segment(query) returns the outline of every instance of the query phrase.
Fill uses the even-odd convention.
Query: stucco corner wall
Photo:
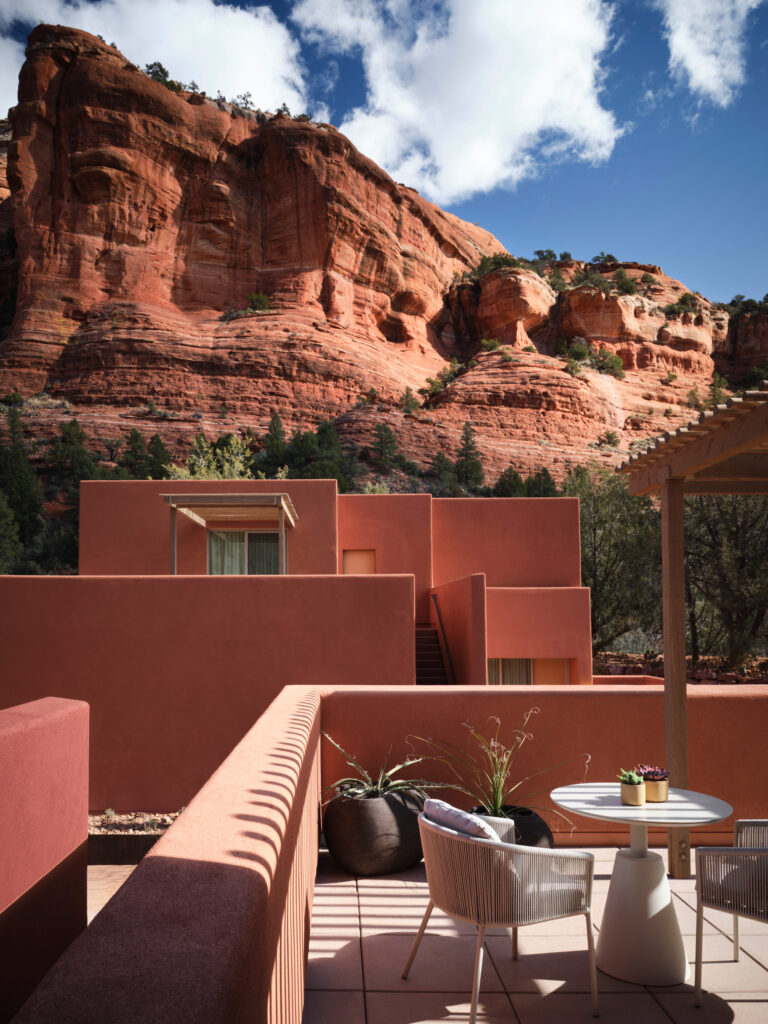
[[[84,702],[48,697],[0,711],[0,934],[0,1020],[8,1021],[56,959],[86,926],[88,755],[89,708]]]
[[[430,610],[432,623],[439,629],[441,619],[445,633],[456,685],[485,685],[487,680],[486,627],[486,578],[482,572],[433,587],[431,592],[437,599],[437,608],[434,601]],[[437,612],[439,607],[440,619]]]

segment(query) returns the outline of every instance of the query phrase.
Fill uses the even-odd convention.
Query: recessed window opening
[[[531,659],[492,658],[487,660],[488,674],[488,685],[532,685],[532,663]]]
[[[212,575],[232,575],[236,574],[259,575],[280,575],[279,533],[271,531],[210,531],[208,535],[208,572]]]

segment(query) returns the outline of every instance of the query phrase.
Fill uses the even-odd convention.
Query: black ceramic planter
[[[360,799],[341,796],[335,798],[326,806],[323,821],[323,829],[328,849],[337,865],[345,871],[356,876],[371,876],[403,871],[419,863],[423,856],[418,826],[419,802],[413,797],[401,794],[389,794],[383,797]]]

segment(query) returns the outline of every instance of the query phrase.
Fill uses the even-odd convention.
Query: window
[[[209,549],[208,570],[211,575],[227,574],[275,575],[280,573],[279,536],[277,532],[260,531],[256,532],[234,531],[210,531],[208,537]]]
[[[530,659],[523,659],[496,658],[487,660],[488,672],[488,685],[532,685],[532,663]]]

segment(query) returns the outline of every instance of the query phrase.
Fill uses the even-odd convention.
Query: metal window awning
[[[298,517],[288,493],[258,493],[210,492],[203,494],[162,494],[161,496],[170,509],[170,574],[176,574],[177,558],[176,517],[179,512],[201,527],[207,528],[210,522],[259,522],[274,523],[278,528],[280,535],[280,572],[284,574],[286,565],[285,527],[295,527]]]
[[[619,465],[618,471],[627,475],[628,491],[634,495],[660,494],[662,523],[663,636],[665,689],[665,728],[667,767],[671,769],[673,785],[688,789],[687,706],[685,622],[684,501],[686,495],[746,494],[768,494],[768,384],[762,384],[759,390],[748,391],[702,414],[686,426],[650,441],[648,449]],[[688,829],[669,830],[669,866],[673,877],[690,877],[690,840]]]

